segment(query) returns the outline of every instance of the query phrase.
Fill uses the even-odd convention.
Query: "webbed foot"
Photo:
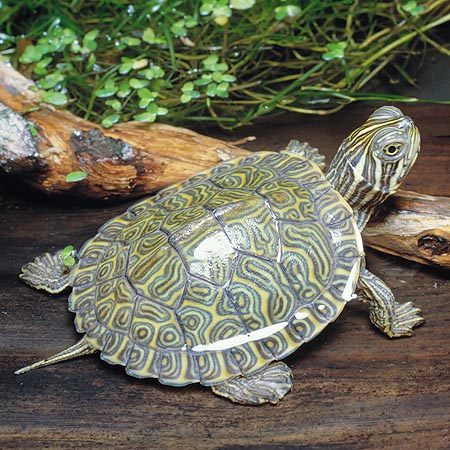
[[[24,265],[19,276],[19,278],[32,287],[37,289],[41,289],[51,293],[59,293],[69,286],[71,268],[64,263],[62,257],[63,250],[60,250],[52,254],[46,253],[37,257],[31,262]]]
[[[412,336],[413,332],[413,328],[424,322],[420,309],[414,306],[413,302],[398,303],[389,287],[380,279],[363,267],[361,270],[358,288],[360,294],[358,298],[370,304],[369,313],[369,317],[372,323],[383,332],[390,337]]]
[[[246,405],[260,405],[269,402],[273,404],[277,403],[288,393],[292,386],[292,373],[288,366],[282,362],[276,362],[264,368],[258,372],[250,376],[246,377],[241,376],[230,380],[220,385],[212,386],[212,389],[215,394],[228,398],[234,402]]]
[[[421,310],[411,302],[402,303],[402,304],[396,302],[394,306],[394,312],[389,319],[389,323],[384,327],[383,332],[390,337],[395,337],[410,336],[414,334],[413,328],[424,322],[424,319],[421,315]],[[375,308],[371,308],[369,313],[371,321],[376,324],[377,320],[377,311]]]

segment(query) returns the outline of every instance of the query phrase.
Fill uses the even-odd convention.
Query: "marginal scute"
[[[305,316],[303,317],[294,316],[290,323],[290,327],[297,335],[301,336],[303,342],[309,342],[321,332],[330,321],[326,319],[321,314],[317,314],[317,312],[314,307],[308,306],[310,307],[305,307],[298,311],[304,312]]]
[[[196,357],[192,353],[180,350],[178,351],[165,351],[161,353],[160,368],[158,378],[160,383],[175,386],[181,386],[200,381],[199,370]]]
[[[86,266],[87,265],[95,264],[109,247],[111,244],[110,240],[100,235],[96,235],[95,237],[87,241],[78,252],[77,256],[82,264]]]
[[[105,361],[111,364],[115,364],[126,365],[130,356],[131,352],[133,348],[133,344],[127,335],[122,334],[117,332],[110,332],[101,352],[101,358]]]
[[[309,161],[292,152],[282,151],[268,161],[267,164],[274,169],[275,169],[281,174],[287,174],[291,178],[298,180],[301,179],[303,185],[305,182],[304,177],[311,172],[316,172],[316,167]],[[316,177],[320,177],[319,173]]]
[[[230,351],[211,351],[207,352],[205,351],[197,356],[201,384],[208,386],[219,383],[242,374],[238,364]]]
[[[74,272],[71,283],[73,287],[83,286],[88,287],[92,286],[96,280],[96,265],[91,263],[84,265],[83,262],[85,262],[81,259],[79,264]]]
[[[159,374],[159,364],[161,356],[161,352],[150,347],[136,344],[131,351],[126,366],[126,373],[131,376],[138,378],[158,378]]]
[[[270,336],[264,339],[264,343],[267,348],[272,354],[274,359],[279,360],[283,359],[297,349],[304,341],[302,334],[295,330],[290,323],[287,326]]]
[[[74,324],[77,332],[82,333],[87,331],[94,326],[97,322],[96,316],[94,314],[90,313],[86,313],[82,310],[78,311],[74,320]]]
[[[144,216],[153,208],[158,198],[159,194],[156,194],[155,196],[142,199],[138,201],[129,207],[127,211],[128,215],[134,219]],[[107,223],[115,221],[113,219]]]
[[[99,234],[103,237],[107,237],[112,239],[120,233],[124,228],[128,226],[130,222],[134,219],[134,215],[130,211],[126,211],[125,213],[114,218],[108,221],[102,226],[98,230]]]
[[[336,265],[335,274],[331,288],[340,293],[344,292],[345,288],[353,293],[355,290],[358,279],[359,271],[359,258],[353,257],[351,258],[339,258]],[[357,269],[353,275],[353,279],[349,277],[354,269],[355,264],[357,264]],[[336,301],[340,300],[340,294],[338,299],[336,297]],[[346,287],[350,284],[351,288]]]
[[[101,324],[97,321],[94,321],[89,327],[86,331],[85,339],[88,344],[93,348],[101,351],[103,348],[108,337],[110,332],[105,326]],[[82,315],[78,314],[77,315],[76,319]]]
[[[96,287],[94,284],[89,287],[74,287],[69,297],[68,302],[68,307],[69,311],[74,312],[88,308],[92,308],[96,297]]]
[[[255,190],[266,182],[266,180],[271,179],[277,176],[277,173],[269,168],[260,167],[257,171],[252,165],[244,166],[240,166],[225,173],[222,173],[211,177],[211,182],[220,188],[235,189],[243,188],[247,190]]]
[[[260,151],[252,154],[244,158],[238,159],[233,160],[235,161],[230,161],[226,162],[231,166],[229,167],[237,166],[250,165],[254,167],[260,166],[258,167],[269,165],[269,161],[275,158],[278,158],[278,153],[271,152],[267,151]]]
[[[148,218],[143,218],[139,217],[139,220],[135,220],[133,221],[117,235],[117,240],[127,244],[135,241],[146,234],[146,228],[149,223],[155,224],[154,220],[149,222]]]
[[[213,197],[220,189],[208,180],[203,181],[187,187],[180,192],[178,192],[166,197],[159,202],[159,206],[163,207],[166,211],[177,211],[185,209],[195,205],[201,205]]]
[[[272,354],[263,341],[251,341],[241,345],[231,348],[230,350],[240,369],[242,375],[249,375],[259,370],[268,364],[274,359]]]
[[[178,386],[200,381],[204,385],[216,385],[235,377],[254,373],[272,362],[288,355],[321,332],[325,326],[339,315],[355,288],[362,251],[358,244],[358,232],[349,207],[334,190],[316,165],[294,153],[286,151],[281,153],[259,152],[244,158],[228,161],[165,189],[153,197],[138,201],[123,214],[109,221],[79,251],[79,262],[72,276],[73,291],[69,299],[69,310],[76,312],[75,324],[78,331],[86,333],[86,343],[102,352],[102,358],[110,363],[124,365],[128,374],[139,378],[156,377],[161,383]]]

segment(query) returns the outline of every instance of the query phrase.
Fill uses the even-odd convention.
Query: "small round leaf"
[[[65,181],[69,183],[78,182],[84,180],[88,175],[86,172],[82,171],[75,171],[66,175],[65,180]]]

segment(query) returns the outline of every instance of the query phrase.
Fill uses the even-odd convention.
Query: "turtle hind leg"
[[[212,387],[213,392],[218,395],[228,398],[234,402],[246,405],[259,405],[269,402],[276,405],[292,388],[292,373],[288,366],[282,362],[276,362],[264,368],[258,372],[250,376],[246,377],[242,376],[234,378],[223,383]]]
[[[52,254],[46,253],[37,257],[31,262],[23,266],[19,278],[32,287],[37,289],[41,289],[51,293],[58,293],[70,286],[70,273],[74,266],[70,267],[65,265],[61,257],[62,249]]]
[[[22,374],[32,370],[47,366],[53,364],[70,359],[85,355],[91,354],[97,352],[97,350],[90,346],[83,337],[82,339],[72,346],[50,357],[37,362],[30,365],[17,370],[14,374]]]
[[[380,279],[364,268],[361,271],[358,287],[360,299],[369,304],[369,318],[374,325],[390,337],[412,336],[413,332],[413,328],[425,322],[419,309],[411,302],[400,303],[396,302],[394,295],[387,285]]]

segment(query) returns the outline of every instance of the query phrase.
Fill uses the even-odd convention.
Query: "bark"
[[[0,61],[0,170],[17,175],[26,182],[48,193],[68,193],[85,198],[103,199],[138,196],[154,191],[214,165],[224,159],[248,154],[248,152],[226,142],[199,134],[183,128],[159,124],[141,124],[137,122],[126,123],[107,129],[77,117],[68,112],[39,102],[39,93],[30,89],[34,83],[24,77],[7,64]],[[89,175],[82,181],[71,183],[65,181],[66,175],[75,171],[85,171]]]
[[[437,265],[450,269],[450,198],[425,195],[409,191],[400,191],[384,204],[375,220],[368,224],[363,233],[363,238],[365,244],[378,250],[425,264]]]

